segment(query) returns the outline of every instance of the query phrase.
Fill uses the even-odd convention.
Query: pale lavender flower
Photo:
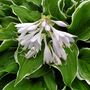
[[[50,20],[59,26],[63,27],[67,27],[67,24],[62,21],[60,21]]]
[[[56,28],[55,29],[53,25],[55,24],[62,27],[67,27],[67,24],[62,21],[59,21],[51,20],[47,17],[45,17],[41,19],[40,20],[33,23],[25,23],[17,24],[16,26],[18,30],[18,32],[20,35],[17,40],[18,40],[21,45],[24,46],[24,49],[28,49],[28,51],[25,56],[26,58],[30,58],[36,55],[41,49],[42,44],[42,40],[44,40],[45,46],[44,53],[44,57],[43,59],[44,63],[49,64],[49,63],[53,63],[57,65],[63,64],[61,63],[61,59],[66,60],[67,60],[67,54],[64,49],[64,47],[68,47],[69,48],[71,44],[71,42],[75,41],[74,40],[73,37],[75,37],[75,36],[65,32],[58,30]],[[50,39],[51,37],[51,39],[48,43],[46,39],[48,38],[47,35],[47,33]],[[48,44],[49,43],[51,44]]]
[[[52,53],[48,45],[47,44],[46,38],[44,38],[45,45],[44,54],[44,63],[47,63],[48,64],[53,62],[53,58]]]

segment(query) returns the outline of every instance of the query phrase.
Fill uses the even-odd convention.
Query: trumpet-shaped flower
[[[18,30],[19,35],[20,34],[17,40],[18,40],[21,45],[24,46],[24,49],[28,49],[28,51],[25,56],[27,57],[25,58],[30,58],[37,54],[41,49],[42,44],[42,40],[44,40],[45,45],[44,54],[44,60],[43,58],[44,63],[49,64],[49,63],[53,63],[57,65],[61,64],[61,59],[66,60],[67,58],[67,54],[64,49],[64,47],[70,47],[70,43],[74,41],[73,37],[75,37],[75,36],[65,32],[58,30],[56,28],[55,29],[53,25],[55,24],[62,27],[67,27],[67,24],[62,21],[60,21],[50,20],[49,18],[45,17],[41,19],[40,20],[33,23],[25,23],[17,24],[16,26]],[[46,40],[48,37],[52,39],[51,40],[47,42],[47,40]],[[49,43],[51,44],[48,44]]]
[[[44,64],[46,61],[47,65],[48,63],[52,63],[53,61],[53,57],[50,49],[45,40],[45,44],[44,57]]]

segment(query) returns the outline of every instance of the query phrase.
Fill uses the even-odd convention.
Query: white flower
[[[50,31],[51,27],[47,24],[45,27],[46,32],[47,31]]]
[[[44,29],[47,24],[46,20],[43,20],[42,25],[43,28],[44,26]]]
[[[43,20],[42,25],[43,29],[44,27],[46,31],[50,31],[51,27],[50,29],[50,26],[46,20]]]
[[[58,41],[57,40],[54,36],[53,38],[52,36],[53,48],[55,52],[58,57],[63,59],[66,60],[67,59],[67,55],[64,49],[63,48],[60,44],[63,44]]]
[[[61,47],[63,45],[64,45],[68,47],[70,47],[70,42],[73,42],[74,41],[73,37],[77,37],[75,36],[70,34],[62,31],[56,30],[53,26],[52,28],[53,32],[53,36],[56,37],[57,41],[60,42]]]
[[[67,24],[62,21],[58,21],[52,20],[51,21],[58,25],[62,27],[67,27]]]
[[[50,48],[48,47],[46,39],[44,38],[45,45],[44,54],[44,64],[46,62],[48,64],[53,62],[53,58]]]
[[[41,49],[42,44],[42,40],[44,40],[45,47],[44,52],[44,57],[43,59],[44,63],[49,64],[49,63],[53,63],[57,65],[63,64],[61,62],[62,59],[65,60],[67,59],[67,54],[64,49],[64,47],[70,47],[71,42],[75,41],[74,40],[73,37],[75,37],[75,36],[65,32],[58,30],[56,28],[55,29],[53,25],[55,24],[62,27],[67,27],[67,24],[62,21],[49,20],[51,19],[47,17],[45,17],[41,19],[40,20],[33,23],[25,23],[17,24],[16,26],[18,30],[18,32],[20,35],[17,40],[18,40],[21,45],[24,46],[24,49],[28,49],[28,51],[25,56],[27,57],[25,58],[30,58],[36,55]],[[51,40],[47,42],[46,39],[49,37]],[[50,43],[49,45],[48,47],[48,43]]]
[[[30,49],[26,55],[25,54],[26,58],[30,58],[38,53],[36,51],[34,46],[33,48],[32,46],[31,51]]]
[[[61,65],[62,64],[60,58],[56,55],[54,51],[52,49],[53,59],[53,63],[55,63],[57,65]]]

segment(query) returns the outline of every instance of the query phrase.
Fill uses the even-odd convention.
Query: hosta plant
[[[90,0],[0,0],[0,90],[90,90],[90,46],[89,48],[90,42]]]

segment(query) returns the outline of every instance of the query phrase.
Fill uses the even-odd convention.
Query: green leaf
[[[52,72],[50,72],[45,75],[44,76],[44,80],[48,88],[48,90],[57,90],[57,84],[56,84],[54,76]]]
[[[84,48],[80,50],[79,61],[79,68],[78,68],[80,76],[85,80],[90,82],[90,48]]]
[[[60,11],[64,11],[65,1],[66,0],[59,0],[59,8],[62,10]]]
[[[61,73],[63,78],[64,83],[68,86],[70,86],[72,82],[75,78],[77,73],[77,64],[78,54],[78,50],[76,45],[75,44],[71,44],[73,45],[69,48],[66,48],[67,55],[67,59],[62,65],[58,66],[53,65],[53,67],[57,68]]]
[[[15,79],[15,75],[13,74],[7,74],[1,78],[0,79],[0,90],[2,90],[8,83],[14,79]]]
[[[11,5],[11,1],[9,0],[0,0],[0,3],[7,4],[7,5]]]
[[[0,48],[0,52],[4,51],[5,50],[11,48],[9,47],[17,46],[17,41],[15,40],[14,40],[9,39],[5,40],[1,43]]]
[[[77,79],[75,79],[71,86],[72,90],[90,90],[90,86],[88,85],[87,85],[85,81],[81,81]]]
[[[41,81],[37,81],[35,82],[27,80],[26,81],[25,79],[16,86],[14,86],[15,81],[13,81],[6,85],[3,89],[4,90],[46,90],[43,86]]]
[[[68,9],[69,8],[75,4],[76,2],[73,0],[64,0],[65,5],[64,6],[64,10],[67,11]]]
[[[76,4],[74,4],[69,8],[67,9],[66,14],[70,17],[71,17],[76,8]]]
[[[2,3],[0,3],[0,9],[4,12],[5,16],[13,16],[12,9],[11,11],[10,5]],[[0,0],[0,1],[1,1],[2,0]],[[6,1],[5,0],[5,2],[6,2]]]
[[[17,5],[21,5],[27,0],[12,0],[13,3]]]
[[[43,57],[42,53],[39,53],[36,58],[30,58],[28,61],[25,57],[25,53],[23,52],[22,52],[18,54],[19,55],[15,57],[17,57],[16,62],[19,62],[17,63],[21,66],[19,66],[19,70],[17,76],[17,78],[15,84],[16,85],[21,81],[23,81],[21,80],[27,76],[29,76],[40,68],[41,68],[41,67],[43,63]],[[18,53],[17,51],[16,54]]]
[[[25,7],[13,5],[11,7],[15,15],[17,15],[21,22],[28,22],[35,21],[39,19],[40,19],[41,15],[38,11],[32,11]]]
[[[12,23],[11,23],[6,27],[8,28],[0,29],[0,40],[11,39],[15,39],[17,36],[15,25]]]
[[[14,58],[14,50],[7,50],[6,52],[0,53],[0,76],[1,76],[6,73],[16,73],[16,72],[18,69],[18,65],[15,63]]]
[[[36,78],[46,75],[50,70],[50,68],[48,66],[44,65],[42,67],[35,72],[30,75],[29,78]]]
[[[1,17],[5,16],[5,12],[4,14],[3,10],[0,9],[0,17]]]
[[[72,17],[72,21],[70,26],[69,29],[70,32],[78,36],[79,39],[84,40],[88,40],[90,37],[90,8],[89,10],[90,6],[90,0],[89,0],[82,2],[77,8],[73,14]]]
[[[25,1],[32,2],[37,5],[40,6],[42,2],[42,0],[27,0]]]
[[[77,4],[76,1],[72,0],[59,0],[60,4],[59,6],[62,12],[64,13],[69,17],[71,17],[72,14],[75,10]]]
[[[56,19],[65,20],[66,18],[65,14],[62,12],[59,6],[60,6],[59,0],[55,0],[49,1],[51,0],[46,0],[43,2],[44,4],[43,8],[45,9],[43,9],[45,14],[46,12],[48,15],[48,13],[52,16],[56,18]]]
[[[5,27],[6,28],[11,22],[14,23],[16,22],[17,24],[19,22],[17,18],[10,16],[5,16],[5,17],[0,19],[2,27]]]

